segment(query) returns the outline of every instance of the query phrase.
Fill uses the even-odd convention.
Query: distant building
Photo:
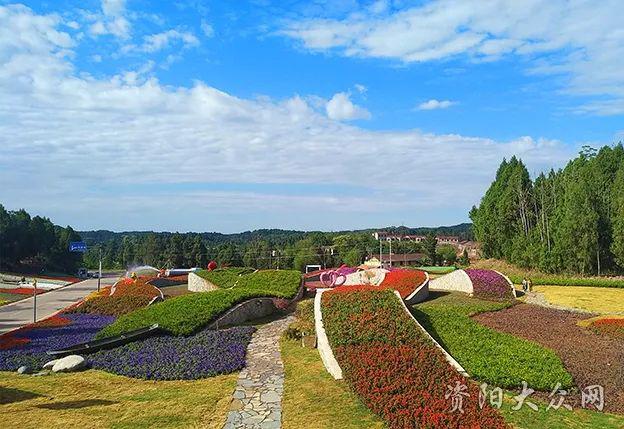
[[[415,253],[387,254],[381,254],[381,262],[383,267],[394,266],[401,266],[420,265],[425,257],[425,255],[421,253]]]
[[[444,236],[440,235],[436,237],[438,245],[450,245],[455,247],[458,256],[461,256],[466,249],[469,259],[478,259],[480,256],[480,246],[478,242],[467,240],[460,240],[460,238],[456,236]],[[394,234],[384,231],[377,231],[371,234],[376,240],[393,241],[408,241],[420,243],[424,241],[426,237],[425,235],[406,235]],[[385,264],[387,261],[381,261]],[[393,257],[393,266],[394,262],[394,254]]]

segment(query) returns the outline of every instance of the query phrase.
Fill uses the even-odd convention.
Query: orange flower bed
[[[140,277],[135,281],[132,279],[122,279],[117,283],[111,296],[147,296],[152,298],[160,295],[160,292],[155,286],[146,283],[153,278],[144,277]]]
[[[403,299],[407,298],[419,286],[426,280],[426,276],[425,272],[418,270],[401,269],[388,272],[382,282],[379,286],[369,285],[352,285],[340,286],[333,288],[333,291],[342,292],[358,291],[383,290],[397,290]]]
[[[599,319],[593,322],[590,326],[593,331],[599,334],[604,334],[624,338],[624,318],[602,318],[604,319]]]
[[[55,315],[45,319],[37,322],[27,326],[27,328],[50,328],[66,326],[70,324],[72,321],[59,315]]]
[[[19,288],[0,288],[0,293],[16,294],[23,295],[33,295],[34,290],[35,289],[31,288],[17,287]],[[37,295],[47,292],[47,290],[41,289],[38,288],[36,294],[37,292]]]

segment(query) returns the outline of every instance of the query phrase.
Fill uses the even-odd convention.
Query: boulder
[[[84,368],[86,365],[85,359],[81,356],[77,355],[70,355],[57,360],[57,361],[52,367],[52,371],[56,373],[59,372],[70,372],[79,370]]]
[[[51,370],[55,364],[60,360],[58,359],[54,359],[44,364],[43,367],[44,370]]]
[[[28,366],[22,366],[18,368],[17,372],[20,374],[30,374],[34,371],[31,370],[33,369]]]

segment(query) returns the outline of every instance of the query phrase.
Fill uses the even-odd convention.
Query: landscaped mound
[[[298,271],[280,270],[282,271],[262,271],[240,276],[237,284],[227,283],[230,288],[179,296],[135,311],[120,317],[117,321],[98,334],[98,338],[116,335],[156,323],[162,328],[175,335],[189,335],[201,329],[238,303],[252,298],[263,297],[291,298],[295,297],[300,287],[301,275]]]
[[[454,291],[468,293],[480,298],[500,301],[507,300],[511,300],[515,298],[513,286],[504,276],[494,270],[474,269],[468,269],[464,270],[457,270],[430,281],[430,288],[434,290]]]
[[[465,271],[472,282],[473,286],[473,293],[475,297],[494,300],[508,300],[514,298],[513,291],[513,286],[499,273],[493,270],[475,269],[466,269]]]
[[[428,278],[426,273],[422,271],[413,269],[393,269],[390,271],[385,270],[384,275],[379,284],[372,283],[352,284],[347,284],[335,287],[333,290],[341,291],[358,290],[397,290],[403,299],[407,298],[416,291],[419,287],[424,285]]]
[[[85,356],[90,367],[104,370],[115,374],[138,378],[154,380],[187,380],[204,378],[233,372],[241,369],[245,366],[246,348],[256,328],[245,326],[215,331],[205,329],[189,337],[175,337],[167,335],[156,336],[134,342],[109,350],[104,350]]]
[[[202,270],[195,273],[206,280],[221,288],[230,288],[236,286],[241,279],[241,276],[254,273],[254,269],[242,267],[234,267],[232,268],[224,268],[212,270]]]
[[[504,309],[510,306],[510,302],[491,302],[469,297],[463,294],[453,293],[430,300],[413,307],[413,313],[419,321],[434,337],[466,370],[469,374],[478,380],[493,385],[510,388],[522,387],[522,382],[526,381],[531,388],[550,392],[559,382],[565,390],[573,385],[573,380],[560,359],[553,351],[533,342],[491,329],[476,322],[470,316],[485,312],[489,314],[502,316]],[[521,322],[509,317],[508,323],[515,326]],[[546,318],[539,323],[548,323]]]
[[[501,415],[487,404],[481,410],[478,403],[479,386],[459,374],[445,359],[443,354],[419,328],[405,311],[401,303],[392,291],[367,290],[349,291],[345,287],[341,292],[331,291],[322,295],[323,322],[332,348],[347,381],[368,407],[383,418],[391,428],[445,427],[502,428],[507,427]],[[457,384],[466,385],[466,392],[471,396],[463,398],[463,413],[451,411],[451,400],[445,397],[449,387],[454,388]]]
[[[14,371],[21,366],[25,365],[35,368],[40,368],[52,358],[45,351],[62,349],[92,340],[98,331],[113,321],[115,317],[89,314],[64,314],[51,323],[48,319],[37,324],[25,326],[15,331],[0,336],[0,343],[12,345],[0,351],[0,370],[7,371]]]

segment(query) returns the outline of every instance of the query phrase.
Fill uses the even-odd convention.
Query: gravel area
[[[602,385],[605,390],[605,411],[624,414],[624,340],[594,333],[587,329],[577,326],[578,321],[588,318],[588,315],[527,304],[520,304],[504,310],[476,315],[474,319],[487,326],[496,330],[509,333],[536,342],[553,350],[557,353],[574,379],[577,386],[582,389],[590,385]]]

